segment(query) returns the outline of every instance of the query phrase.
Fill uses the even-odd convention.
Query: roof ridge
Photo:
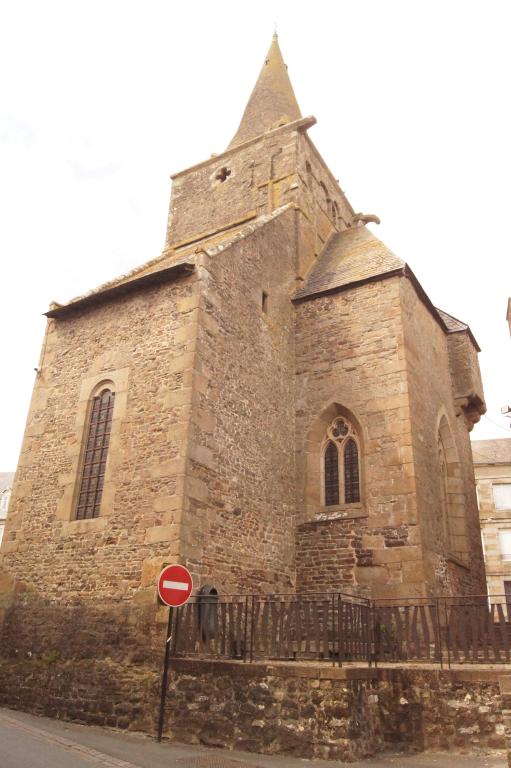
[[[210,256],[212,256],[222,252],[236,243],[244,239],[257,230],[261,228],[271,221],[279,217],[288,210],[296,209],[295,203],[290,202],[276,209],[270,213],[261,215],[240,229],[228,239],[209,248],[205,246],[199,246],[195,252],[203,252]]]
[[[231,245],[247,236],[273,219],[278,217],[286,210],[294,207],[294,203],[287,203],[269,214],[265,214],[257,218],[248,225],[240,229],[227,240],[212,247],[208,248],[206,244],[192,246],[182,250],[171,264],[163,263],[178,255],[176,251],[164,251],[159,256],[149,260],[141,265],[80,295],[74,297],[63,303],[54,302],[50,303],[50,311],[64,309],[90,298],[129,283],[138,277],[146,277],[142,274],[150,268],[158,265],[163,262],[162,269],[169,267],[177,267],[181,264],[185,264],[193,261],[196,254],[202,252],[213,255],[222,251]],[[155,268],[152,272],[158,272]]]
[[[137,276],[143,271],[170,256],[169,251],[163,251],[160,255],[151,259],[132,269],[127,272],[117,276],[97,286],[62,303],[53,301],[50,304],[50,309],[63,307],[102,292],[108,289],[129,281],[132,278]]]

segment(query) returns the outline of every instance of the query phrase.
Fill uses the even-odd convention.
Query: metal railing
[[[432,661],[440,663],[509,663],[511,656],[511,608],[505,595],[475,595],[426,598],[404,598],[400,600],[374,600],[373,607],[374,654],[376,660],[403,661]]]
[[[511,660],[511,606],[507,605],[505,596],[489,596],[413,598],[371,600],[342,593],[315,593],[303,595],[286,594],[260,595],[197,596],[175,613],[172,628],[172,656],[230,659],[247,661],[272,660],[317,660],[340,665],[344,662],[424,662],[443,664],[460,663],[505,663]]]

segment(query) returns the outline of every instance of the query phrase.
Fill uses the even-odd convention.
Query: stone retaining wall
[[[345,760],[349,761],[375,754],[389,744],[407,749],[473,750],[505,747],[505,731],[502,711],[506,703],[499,686],[499,673],[492,670],[443,671],[428,669],[364,669],[351,667],[337,668],[314,665],[243,665],[228,663],[180,662],[170,684],[172,707],[167,716],[166,733],[177,740],[268,753],[289,753],[301,756]]]
[[[336,668],[314,664],[256,664],[180,659],[171,663],[164,735],[172,740],[267,753],[279,753],[350,761],[378,753],[388,745],[419,751],[426,748],[473,751],[506,747],[505,712],[511,709],[511,676],[499,670],[481,668],[449,670],[391,667],[374,669],[351,667]],[[45,655],[38,658],[0,660],[0,705],[81,722],[122,728],[154,734],[157,720],[161,671],[154,666],[129,664],[106,660],[65,660]]]

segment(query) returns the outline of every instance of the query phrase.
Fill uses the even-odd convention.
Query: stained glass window
[[[355,503],[360,501],[359,465],[358,458],[358,450],[357,445],[354,439],[351,438],[346,441],[344,449],[344,481],[345,503]]]
[[[336,445],[330,441],[326,448],[324,458],[324,477],[325,499],[325,506],[339,505],[339,480],[338,451]]]
[[[76,511],[76,519],[86,519],[100,516],[99,515],[111,429],[115,393],[108,389],[105,389],[93,399],[83,465],[81,482]]]

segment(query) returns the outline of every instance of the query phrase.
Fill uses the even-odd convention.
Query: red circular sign
[[[160,574],[158,581],[158,593],[162,601],[167,605],[174,607],[179,607],[187,602],[191,594],[193,587],[192,577],[188,569],[181,565],[177,564],[172,564],[164,568]]]

